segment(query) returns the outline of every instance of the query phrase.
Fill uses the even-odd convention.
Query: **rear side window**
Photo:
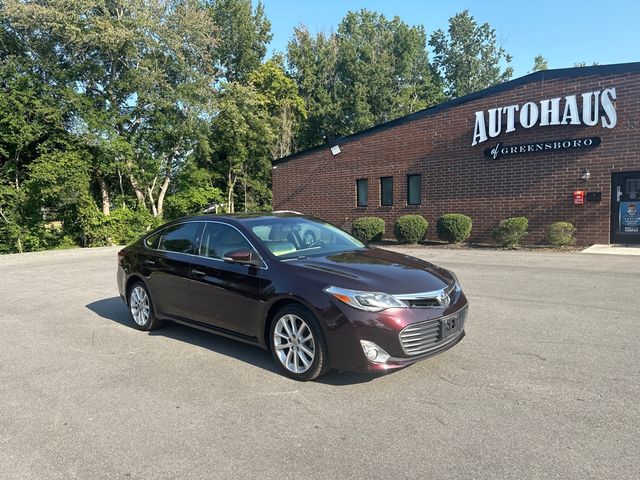
[[[192,254],[196,254],[196,239],[198,231],[200,227],[200,223],[184,223],[167,228],[147,239],[147,245],[151,248],[155,248],[162,251],[166,251]],[[156,235],[159,238],[155,239]]]
[[[158,232],[146,238],[144,242],[147,247],[153,249],[157,249],[158,247],[159,240],[162,233],[163,232]]]

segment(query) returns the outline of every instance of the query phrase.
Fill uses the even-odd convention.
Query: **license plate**
[[[460,331],[462,327],[463,321],[463,316],[457,314],[441,319],[442,335],[443,339],[448,337]]]

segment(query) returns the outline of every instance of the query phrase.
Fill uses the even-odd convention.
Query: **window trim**
[[[169,250],[162,250],[158,248],[152,248],[147,245],[147,240],[154,235],[159,234],[166,230],[180,225],[192,223],[204,223],[204,221],[186,220],[188,221],[181,221],[167,225],[155,230],[144,237],[142,243],[145,249],[158,252],[164,252],[169,253],[186,255],[193,256],[198,256],[193,254],[184,252],[180,252]],[[200,244],[202,239],[201,236],[202,231],[200,231],[201,227],[199,227],[199,230],[196,234],[194,245],[195,246],[195,250],[199,252]]]
[[[389,207],[394,206],[394,187],[393,176],[382,176],[384,177],[380,177],[380,206],[383,207]],[[383,180],[387,180],[385,179],[390,179],[391,181],[391,202],[390,204],[386,204],[384,203]]]
[[[242,235],[261,260],[263,266],[252,266],[255,268],[267,270],[268,266],[263,257],[255,246],[241,230],[232,224],[226,222],[215,220],[187,220],[174,223],[152,232],[143,238],[143,247],[147,250],[165,253],[170,253],[200,258],[225,263],[229,263],[224,260],[200,255],[203,233],[207,223],[214,223],[221,224],[232,227]],[[187,223],[204,223],[205,225],[197,239],[197,254],[193,254],[181,252],[176,252],[165,250],[154,249],[147,246],[146,242],[147,238],[168,228]]]
[[[357,178],[356,181],[356,207],[359,208],[368,208],[369,204],[368,205],[369,195],[368,196],[369,191],[368,178]],[[359,199],[359,192],[358,188],[359,184],[362,181],[366,182],[366,203],[364,204],[360,204]]]
[[[422,173],[413,173],[411,174],[407,174],[406,179],[407,184],[406,193],[406,198],[407,206],[418,206],[422,205]],[[418,203],[410,203],[410,183],[409,179],[412,177],[420,177],[419,186],[419,196]]]

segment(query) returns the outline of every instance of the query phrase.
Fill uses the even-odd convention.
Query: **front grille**
[[[408,299],[403,301],[406,303],[412,308],[431,308],[441,306],[438,300],[434,298],[427,298],[423,299],[417,298]]]
[[[455,294],[455,284],[452,284],[440,290],[410,294],[401,294],[393,295],[411,308],[435,308],[442,307],[446,308],[454,300]]]
[[[416,355],[428,350],[436,345],[441,339],[441,324],[439,319],[438,319],[411,325],[402,330],[400,334],[400,339],[404,352],[410,355]]]
[[[440,318],[417,323],[407,326],[400,332],[399,337],[402,348],[405,353],[409,355],[419,355],[435,348],[453,338],[464,328],[464,323],[466,316],[467,308],[455,314]]]

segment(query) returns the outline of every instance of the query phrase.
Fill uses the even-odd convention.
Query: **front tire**
[[[141,282],[137,282],[130,287],[128,301],[129,310],[133,320],[135,328],[144,331],[149,331],[159,327],[161,322],[156,317],[154,313],[153,307],[149,293],[145,285]]]
[[[271,322],[269,338],[271,352],[276,363],[286,376],[299,381],[307,381],[315,379],[329,371],[326,341],[320,325],[314,315],[307,309],[299,305],[288,305],[278,311]]]

